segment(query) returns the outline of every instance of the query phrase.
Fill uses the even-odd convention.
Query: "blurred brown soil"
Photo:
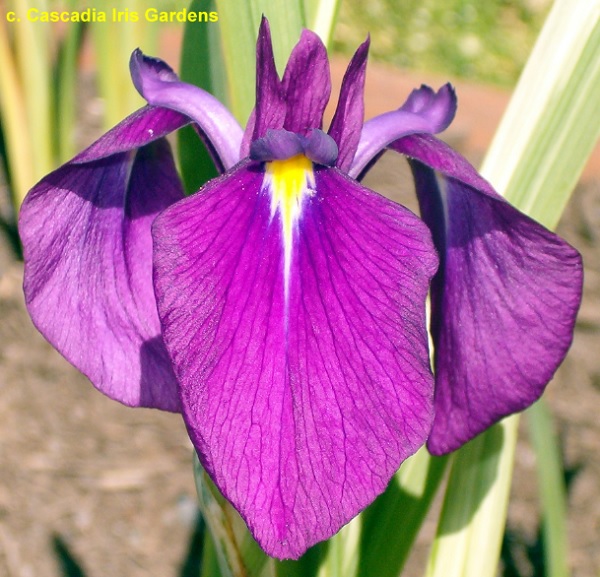
[[[194,560],[188,554],[197,518],[191,461],[192,449],[179,416],[156,411],[124,408],[100,394],[50,347],[32,326],[25,311],[21,294],[22,268],[0,244],[0,577],[61,577],[69,575],[125,577],[186,577],[194,572]],[[577,577],[598,577],[600,565],[600,172],[593,162],[576,192],[561,223],[559,232],[582,252],[586,265],[585,297],[572,350],[548,391],[547,398],[555,415],[566,467],[570,473],[568,522],[573,574]],[[524,429],[519,442],[509,518],[512,551],[522,575],[533,575],[531,558],[539,523],[534,455]],[[461,105],[456,121],[445,137],[476,163],[481,158],[507,100],[507,94],[490,88],[456,83]],[[367,91],[367,117],[400,105],[411,88],[422,83],[423,77],[371,66]],[[405,165],[387,154],[368,178],[367,185],[407,204],[414,203],[402,183],[411,182]],[[406,575],[419,575],[435,525],[431,518],[420,535],[418,552]],[[425,81],[437,87],[446,80],[427,77]],[[334,73],[339,85],[341,66],[336,62]]]

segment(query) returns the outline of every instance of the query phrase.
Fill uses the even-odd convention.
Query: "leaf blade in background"
[[[485,160],[481,171],[510,202],[549,228],[554,228],[600,135],[600,122],[589,121],[596,118],[600,93],[600,0],[557,0],[534,48]]]
[[[245,524],[235,509],[221,494],[201,465],[196,454],[194,454],[194,474],[200,509],[206,523],[210,529],[211,541],[205,540],[205,547],[212,543],[218,564],[221,577],[271,577],[275,575],[273,560],[265,554],[250,534]]]
[[[29,188],[32,184],[31,179],[33,172],[33,159],[30,153],[31,147],[26,104],[23,94],[23,88],[20,81],[16,64],[11,53],[6,22],[0,18],[0,115],[7,154],[8,179],[12,195],[13,206],[16,212]]]
[[[564,479],[564,470],[557,440],[553,425],[551,412],[542,398],[526,412],[530,434],[536,457],[536,466],[541,508],[543,512],[542,522],[544,541],[545,573],[546,577],[566,577],[570,574],[568,559],[568,543],[566,523],[566,491]]]
[[[298,40],[302,29],[305,25],[303,7],[300,0],[290,0],[284,3],[279,0],[247,0],[243,2],[233,2],[229,0],[216,0],[228,89],[228,100],[231,111],[244,127],[255,102],[255,46],[260,20],[263,13],[269,20],[271,25],[275,57],[278,68],[281,73],[291,51]]]
[[[54,140],[53,135],[54,127],[51,81],[52,59],[50,47],[52,46],[49,23],[24,18],[14,29],[16,62],[20,75],[20,79],[27,117],[27,123],[22,128],[29,131],[29,153],[32,158],[32,171],[29,175],[27,188],[31,187],[38,180],[55,168],[53,145]],[[22,3],[11,7],[23,12],[33,9],[40,11],[48,10],[47,0],[21,0]]]
[[[131,53],[140,46],[145,52],[153,52],[151,28],[143,19],[143,9],[139,13],[141,18],[137,21],[127,21],[124,15],[120,20],[113,20],[112,10],[119,11],[125,14],[136,10],[138,0],[127,0],[124,5],[112,7],[107,22],[90,26],[90,34],[93,43],[96,62],[96,79],[98,91],[103,103],[103,127],[107,131],[145,103],[134,87],[131,81],[128,64]],[[104,0],[93,0],[92,4],[98,11],[106,11],[106,4]],[[160,0],[156,3],[160,6]]]
[[[327,553],[324,557],[316,577],[356,577],[357,575],[360,553],[359,545],[362,523],[361,517],[357,516],[344,526],[334,535],[328,541],[328,546]]]
[[[333,31],[338,15],[340,4],[340,0],[303,0],[304,7],[306,27],[316,32],[327,47],[331,45]]]
[[[442,480],[448,461],[448,457],[433,457],[423,448],[405,462],[393,478],[385,492],[376,499],[361,515],[363,524],[360,546],[359,577],[369,577],[375,575],[379,577],[395,577],[400,574],[408,558],[415,540]]]
[[[55,68],[55,84],[54,101],[56,113],[56,118],[60,119],[60,125],[55,132],[55,139],[56,161],[60,163],[65,162],[74,156],[76,152],[76,145],[75,140],[77,116],[77,98],[78,76],[79,71],[77,65],[82,43],[84,27],[83,22],[73,22],[67,27],[65,35],[59,47],[58,57]],[[69,0],[68,10],[76,10],[76,0]]]
[[[516,425],[517,417],[513,416],[496,425],[470,442],[454,454],[436,537],[434,541],[425,575],[429,577],[490,577],[496,574],[499,545],[494,538],[490,539],[487,526],[490,521],[500,524],[503,530],[509,496],[505,492],[506,486],[510,487],[516,440]]]

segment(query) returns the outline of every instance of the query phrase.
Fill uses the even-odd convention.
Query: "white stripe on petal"
[[[293,252],[294,232],[301,216],[304,198],[314,194],[315,181],[312,162],[305,156],[301,154],[285,160],[277,160],[266,163],[265,187],[269,189],[271,196],[271,221],[277,212],[279,212],[281,222],[284,259],[284,273],[285,300],[287,305],[289,292],[289,283]]]

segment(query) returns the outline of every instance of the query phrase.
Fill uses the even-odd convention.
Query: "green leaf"
[[[48,48],[50,44],[50,24],[22,18],[22,21],[13,27],[14,33],[16,64],[22,87],[22,95],[24,99],[28,121],[27,128],[30,140],[29,153],[32,157],[33,170],[29,177],[29,186],[33,185],[36,181],[55,168],[55,158],[53,148],[53,140],[54,121],[51,83],[52,59],[51,52]],[[43,11],[48,9],[46,0],[20,0],[13,8],[22,13],[33,8]]]
[[[298,560],[275,561],[276,577],[316,577],[319,570],[326,558],[330,542],[326,541],[317,544],[311,548]]]
[[[360,516],[353,519],[328,541],[328,550],[319,570],[318,577],[356,577],[360,555],[359,545],[361,532],[362,520]]]
[[[242,0],[237,2],[230,0],[216,0],[228,88],[228,100],[233,113],[241,124],[245,125],[255,102],[255,47],[260,19],[263,14],[268,18],[271,26],[276,63],[281,73],[293,47],[298,40],[302,29],[305,25],[303,6],[301,0],[289,0],[285,2],[278,0]]]
[[[398,577],[410,553],[419,530],[430,507],[442,479],[448,459],[444,457],[432,457],[423,447],[419,452],[406,461],[392,480],[385,492],[376,499],[361,515],[363,524],[360,545],[360,557],[358,577]]]
[[[142,17],[138,22],[112,21],[112,12],[107,22],[91,25],[90,29],[96,61],[96,76],[99,92],[104,104],[103,126],[107,130],[113,127],[138,108],[142,107],[145,103],[134,87],[131,81],[128,64],[131,53],[139,46],[145,53],[152,53],[155,48],[151,40],[150,28]],[[144,13],[139,0],[124,0],[119,7],[112,7],[116,10]],[[104,0],[92,0],[91,5],[102,11],[106,11],[106,4]]]
[[[202,88],[216,97],[224,104],[228,106],[227,85],[225,70],[225,64],[221,47],[221,23],[205,23],[200,25],[196,22],[188,22],[185,26],[181,57],[180,74],[181,79]],[[216,5],[215,0],[192,0],[189,6],[189,11],[216,11]]]
[[[598,104],[600,95],[600,0],[557,0],[554,5],[527,64],[482,168],[482,173],[517,207],[550,228],[555,227],[562,212],[600,135],[600,120],[598,116]]]
[[[530,433],[536,456],[536,463],[540,500],[541,504],[544,542],[544,550],[546,577],[566,577],[570,574],[568,563],[568,544],[566,522],[566,492],[564,480],[564,470],[550,411],[542,398],[526,412]]]
[[[18,72],[18,67],[9,43],[8,26],[4,20],[0,19],[0,116],[7,154],[8,176],[14,208],[18,209],[27,191],[34,183],[33,168],[34,160],[31,153],[31,137],[28,128],[28,113]]]
[[[201,577],[225,577],[221,570],[214,540],[210,531],[206,531],[205,535],[202,559]]]
[[[264,553],[248,531],[245,524],[235,509],[221,494],[201,465],[195,453],[194,458],[194,474],[200,509],[210,531],[215,554],[222,577],[270,577],[274,575],[274,565],[272,560]]]
[[[518,417],[510,417],[473,440],[454,455],[436,536],[426,572],[426,577],[493,577],[496,573],[500,547],[500,540],[504,528],[517,433]]]
[[[304,0],[305,21],[308,28],[316,32],[320,37],[326,46],[330,45],[332,37],[334,26],[337,19],[340,4],[339,0]]]
[[[75,139],[77,108],[78,69],[77,64],[82,44],[84,24],[80,22],[71,22],[67,28],[65,36],[59,47],[58,57],[55,72],[55,96],[54,100],[56,118],[60,119],[60,124],[54,132],[58,163],[66,162],[75,155]],[[76,0],[70,0],[67,6],[67,10],[76,10]]]

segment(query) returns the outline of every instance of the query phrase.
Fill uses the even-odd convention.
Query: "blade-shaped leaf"
[[[600,0],[557,0],[530,57],[480,172],[517,207],[550,228],[554,228],[600,134],[600,120],[597,113],[600,93]]]
[[[499,546],[497,539],[501,536],[507,507],[507,490],[510,486],[516,441],[516,425],[519,418],[512,416],[495,426],[466,445],[454,456],[436,538],[433,545],[425,577],[473,577],[492,576],[496,574]]]
[[[271,577],[274,573],[273,561],[264,553],[250,535],[244,523],[237,513],[221,494],[202,467],[195,453],[194,456],[194,474],[199,503],[201,512],[210,530],[213,548],[206,563],[214,565],[211,555],[216,557],[221,577]]]
[[[11,51],[6,22],[0,18],[0,114],[4,139],[7,152],[8,179],[11,186],[11,193],[15,207],[19,206],[28,190],[33,183],[33,168],[34,160],[31,155],[30,135],[27,124],[28,116],[27,109],[23,95],[23,88],[19,80],[17,64]]]
[[[28,126],[21,129],[29,131],[30,143],[29,153],[33,158],[33,172],[29,176],[29,186],[54,168],[53,139],[53,128],[51,77],[51,56],[48,47],[50,43],[50,23],[35,21],[25,17],[14,29],[16,63],[20,74],[23,90],[22,94],[27,112]],[[47,0],[24,0],[20,2],[12,2],[12,7],[20,13],[33,9],[40,11],[48,10]]]
[[[425,449],[421,449],[418,453],[406,461],[392,480],[386,491],[361,515],[363,523],[360,545],[360,559],[358,577],[369,577],[375,575],[379,577],[395,577],[399,575],[410,553],[416,537],[439,486],[446,468],[447,457],[432,457]]]
[[[74,156],[76,152],[75,145],[75,129],[77,109],[76,103],[77,95],[78,76],[77,60],[79,56],[82,42],[84,26],[83,22],[72,22],[67,28],[65,37],[60,46],[55,71],[56,80],[55,85],[55,104],[56,118],[60,118],[60,128],[54,132],[57,157],[60,162],[65,162]],[[76,10],[76,0],[69,0],[68,10]]]
[[[566,525],[566,492],[564,480],[564,472],[560,453],[550,411],[543,398],[530,408],[527,412],[527,417],[531,438],[536,456],[536,465],[541,506],[543,513],[543,525],[545,565],[547,577],[565,577],[569,575],[568,560],[568,545]]]
[[[304,0],[303,2],[305,11],[306,21],[308,28],[316,32],[320,37],[326,46],[329,46],[332,37],[334,25],[337,18],[340,2],[339,0]]]
[[[324,541],[312,547],[299,559],[295,561],[293,560],[275,561],[276,573],[277,577],[316,577],[320,567],[326,558],[329,544],[329,541]]]
[[[359,543],[361,531],[362,521],[361,517],[356,517],[328,541],[329,545],[326,556],[323,563],[320,568],[317,577],[356,577],[360,555]]]
[[[222,41],[225,67],[228,83],[229,99],[232,111],[238,120],[244,125],[249,117],[255,98],[255,45],[261,16],[265,15],[270,20],[276,62],[281,73],[285,63],[305,24],[303,5],[300,0],[290,0],[286,3],[276,0],[248,0],[241,2],[233,2],[229,0],[215,0],[219,16],[219,24]]]

